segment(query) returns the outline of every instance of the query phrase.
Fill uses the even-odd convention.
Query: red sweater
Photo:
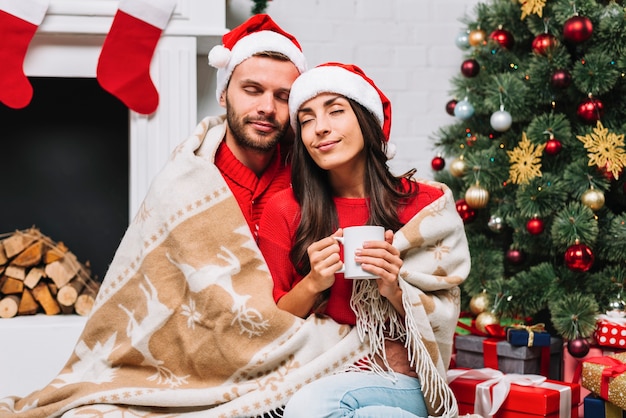
[[[274,157],[261,177],[257,177],[256,173],[247,167],[238,160],[223,141],[216,152],[214,163],[220,171],[237,201],[255,239],[257,238],[259,223],[263,210],[270,198],[276,193],[290,186],[290,166],[284,164],[280,157],[282,151],[278,147]]]
[[[289,258],[289,254],[300,219],[300,210],[291,188],[279,192],[268,202],[260,222],[258,243],[267,263],[274,282],[273,297],[277,301],[286,294],[302,277],[296,271]],[[324,312],[339,323],[352,325],[356,325],[356,317],[349,305],[350,298],[352,293],[352,280],[344,279],[343,274],[337,272],[335,282],[331,288],[330,297]],[[364,225],[368,218],[367,198],[333,198],[337,209],[340,227],[344,228],[349,226]],[[400,210],[399,218],[404,225],[417,213],[426,206],[443,195],[443,192],[439,189],[420,183],[418,195]]]

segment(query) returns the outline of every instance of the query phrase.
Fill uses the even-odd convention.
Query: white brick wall
[[[411,168],[417,168],[419,177],[432,178],[430,162],[435,155],[432,135],[440,127],[452,123],[454,119],[445,112],[445,104],[449,100],[450,80],[459,70],[463,53],[455,44],[456,36],[463,26],[460,20],[466,12],[471,14],[478,0],[273,0],[268,3],[267,13],[287,31],[295,35],[301,44],[311,67],[329,60],[357,64],[372,78],[391,100],[393,112],[392,123],[392,140],[396,145],[398,153],[390,164],[393,171],[399,174]],[[252,2],[248,0],[228,0],[228,28],[243,22],[249,15]],[[214,102],[214,87],[209,93],[209,98]]]

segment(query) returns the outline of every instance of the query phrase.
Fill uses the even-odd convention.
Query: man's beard
[[[266,153],[274,150],[276,145],[284,136],[288,128],[288,125],[280,126],[274,118],[259,117],[255,118],[245,117],[238,117],[232,107],[227,104],[227,122],[235,140],[239,146],[260,152]],[[259,133],[255,131],[255,134],[249,134],[246,128],[248,123],[256,120],[270,123],[279,128],[279,129],[270,134]]]

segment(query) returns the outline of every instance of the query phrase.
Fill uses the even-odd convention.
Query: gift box
[[[583,402],[584,406],[584,417],[589,418],[626,418],[626,411],[611,403],[593,394],[590,394],[585,397]]]
[[[476,369],[486,367],[497,369],[505,373],[534,374],[541,374],[553,380],[561,380],[562,374],[562,351],[563,344],[561,338],[551,337],[550,346],[540,347],[514,346],[507,341],[473,335],[456,335],[455,339],[456,359],[456,367]]]
[[[602,318],[597,321],[594,333],[594,337],[598,345],[626,349],[626,323],[624,318],[612,318],[603,315]]]
[[[506,338],[509,343],[514,346],[541,347],[546,346],[550,346],[551,342],[551,337],[549,333],[545,331],[543,324],[536,324],[538,325],[528,326],[520,325],[513,327],[508,327],[506,330]]]
[[[585,356],[581,358],[575,357],[568,353],[566,342],[564,343],[563,350],[563,381],[580,383],[580,378],[576,376],[576,370],[582,367],[582,362],[589,358],[598,357],[603,355],[603,350],[597,346],[590,347],[589,353]],[[581,397],[584,398],[592,392],[581,386]],[[579,415],[583,416],[584,412],[584,405],[581,404],[579,408]],[[590,418],[588,416],[584,418]]]
[[[603,399],[612,403],[623,409],[626,409],[626,352],[614,354],[614,355],[590,358],[582,362],[581,386],[582,386]]]
[[[457,401],[459,408],[459,415],[478,413],[485,417],[490,416],[497,418],[527,418],[538,417],[561,418],[579,418],[578,407],[580,400],[580,385],[576,383],[569,383],[551,380],[539,375],[507,375],[497,370],[487,368],[470,370],[471,374],[466,374],[467,369],[451,369],[448,373],[448,381]],[[496,409],[494,415],[488,415],[492,408]],[[505,399],[498,397],[504,393]],[[508,386],[508,393],[504,390]],[[490,395],[485,395],[486,390]]]

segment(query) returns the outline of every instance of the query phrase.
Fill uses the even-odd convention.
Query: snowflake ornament
[[[518,0],[521,5],[521,12],[522,10],[521,20],[524,20],[528,15],[533,14],[537,14],[538,17],[542,18],[543,9],[546,3],[546,0]]]
[[[611,172],[614,178],[618,179],[619,175],[626,163],[626,154],[624,148],[624,134],[618,135],[609,131],[607,127],[606,129],[599,120],[595,128],[593,129],[593,133],[583,136],[576,136],[588,151],[589,162],[589,166],[597,165],[600,168]]]
[[[507,151],[510,163],[511,163],[509,173],[511,181],[516,184],[526,184],[533,178],[542,176],[540,163],[545,144],[534,146],[528,139],[525,132],[522,135],[522,139],[517,147],[510,151]]]

